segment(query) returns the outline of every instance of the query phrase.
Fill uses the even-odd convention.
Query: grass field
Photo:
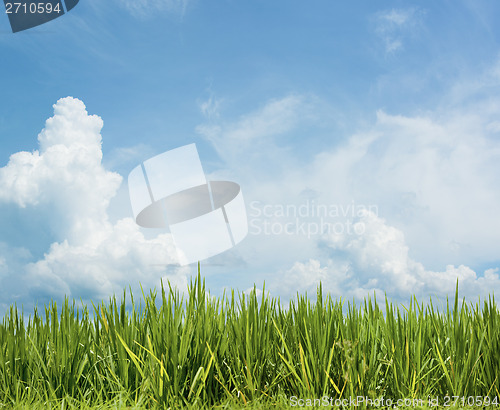
[[[368,299],[359,307],[333,300],[319,289],[315,303],[300,295],[284,310],[276,299],[262,296],[229,293],[220,298],[207,297],[200,273],[191,285],[186,299],[168,287],[144,296],[141,306],[134,305],[132,295],[127,295],[130,303],[114,298],[88,308],[67,300],[61,307],[53,303],[42,311],[34,310],[28,320],[13,306],[0,325],[0,408],[163,408],[187,406],[191,408],[286,408],[301,399],[328,397],[331,401],[359,396],[381,400],[440,398],[439,405],[445,404],[445,396],[457,396],[467,398],[460,405],[495,408],[500,397],[500,313],[492,296],[483,304],[469,305],[459,301],[458,292],[443,311],[437,311],[430,300],[426,305],[413,300],[409,306],[397,308],[385,301],[382,310],[375,300]]]

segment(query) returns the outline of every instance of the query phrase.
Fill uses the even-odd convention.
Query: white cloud
[[[404,298],[411,293],[424,295],[453,293],[457,277],[463,292],[471,297],[500,290],[497,267],[477,273],[470,267],[498,259],[497,244],[500,238],[500,198],[499,181],[500,145],[495,124],[500,101],[495,95],[469,102],[465,107],[450,106],[417,115],[393,115],[379,110],[375,121],[362,131],[341,140],[334,135],[326,148],[301,161],[316,128],[309,126],[312,112],[323,113],[327,111],[322,103],[308,97],[294,95],[274,100],[234,121],[227,121],[214,115],[196,129],[212,143],[227,167],[220,175],[231,173],[230,179],[240,183],[247,205],[254,201],[262,203],[299,206],[307,199],[317,203],[347,205],[352,202],[377,205],[379,212],[357,215],[365,230],[363,236],[346,232],[329,236],[294,234],[249,235],[234,251],[221,256],[220,260],[243,260],[238,269],[246,274],[249,282],[242,285],[243,290],[264,278],[275,295],[290,295],[303,290],[314,291],[319,280],[336,296],[363,297],[373,290]],[[13,154],[7,166],[0,168],[0,203],[15,204],[49,222],[57,240],[41,260],[24,263],[19,282],[28,283],[33,295],[105,295],[134,281],[157,286],[161,277],[168,278],[183,287],[186,283],[186,271],[165,272],[163,264],[175,262],[175,254],[168,234],[147,240],[129,217],[112,224],[109,219],[109,202],[118,191],[122,178],[101,166],[101,118],[88,115],[82,102],[69,98],[57,102],[54,116],[39,136],[40,151]],[[3,284],[13,280],[14,263],[2,249]],[[307,135],[298,135],[304,124],[308,124]],[[347,215],[337,221],[345,223],[355,219]],[[279,217],[272,216],[272,222],[284,223]]]
[[[103,164],[106,169],[128,169],[132,168],[145,159],[154,156],[156,153],[152,147],[144,143],[140,143],[132,146],[122,147],[118,147],[111,149],[103,160]]]
[[[473,270],[463,265],[456,267],[452,265],[447,265],[445,271],[436,272],[425,269],[424,265],[412,259],[409,255],[408,248],[402,231],[389,225],[381,218],[370,212],[365,212],[356,223],[364,225],[364,233],[360,235],[353,234],[345,235],[340,239],[330,235],[325,241],[333,250],[343,252],[346,259],[350,263],[352,272],[356,275],[357,286],[365,290],[371,290],[382,289],[392,296],[409,298],[413,294],[424,296],[431,295],[445,296],[454,292],[457,279],[461,290],[468,294],[474,296],[487,294],[493,290],[500,290],[500,280],[489,270],[483,278],[478,278]],[[353,291],[357,289],[353,286],[346,291]]]
[[[204,124],[197,127],[197,131],[213,143],[216,148],[222,148],[221,143],[225,143],[225,149],[220,149],[218,153],[229,159],[228,150],[235,151],[233,150],[243,151],[247,145],[264,144],[270,141],[270,137],[275,137],[291,130],[297,123],[305,106],[304,98],[295,95],[291,95],[284,98],[270,101],[262,108],[256,112],[242,116],[236,123],[224,123],[220,125],[211,124],[213,125]],[[203,114],[205,115],[209,106],[213,109],[214,101],[210,100],[200,107]]]
[[[389,53],[393,53],[398,50],[401,49],[402,49],[403,45],[402,41],[398,39],[394,39],[388,38],[386,40],[386,52]]]
[[[11,283],[18,280],[25,284],[26,292],[33,296],[61,297],[65,295],[76,297],[102,297],[121,290],[129,285],[137,289],[140,282],[146,287],[158,285],[165,272],[167,264],[176,264],[177,256],[170,235],[162,234],[153,239],[145,239],[139,228],[131,218],[124,218],[113,224],[109,222],[108,209],[110,200],[115,196],[123,178],[114,172],[107,171],[102,165],[101,137],[100,133],[103,123],[99,117],[87,113],[84,105],[80,100],[69,97],[59,100],[54,106],[54,116],[46,121],[46,125],[39,137],[40,151],[14,153],[6,166],[0,169],[0,204],[15,204],[26,209],[33,217],[47,220],[58,242],[53,243],[43,259],[25,264],[20,275],[11,269],[4,276],[4,281]],[[172,278],[185,275],[185,270],[175,270],[171,274]]]
[[[459,106],[466,107],[471,106],[469,116],[475,113],[473,107],[481,104],[481,111],[476,110],[490,116],[493,124],[493,129],[498,121],[497,117],[493,113],[498,112],[499,104],[497,97],[500,87],[500,55],[491,57],[495,59],[492,64],[484,69],[478,75],[462,74],[453,85],[448,100]]]
[[[120,4],[133,14],[139,16],[144,16],[149,15],[158,11],[165,11],[181,15],[185,13],[189,3],[189,0],[117,0]]]
[[[263,293],[262,289],[261,289],[254,287],[249,287],[251,288],[247,288],[243,293],[248,296],[250,296],[255,290],[255,294],[257,298],[259,298],[261,297]],[[267,292],[266,292],[267,294],[269,293]]]
[[[169,235],[160,235],[154,239],[146,240],[131,218],[119,220],[114,226],[108,226],[106,232],[101,232],[101,240],[97,243],[89,242],[79,246],[71,245],[66,241],[53,244],[44,259],[27,265],[26,269],[31,285],[35,287],[36,293],[45,288],[45,293],[60,297],[68,295],[102,298],[121,291],[129,285],[138,290],[140,283],[147,287],[157,285],[164,274],[166,263],[175,263],[176,251]]]
[[[281,285],[286,289],[290,296],[297,292],[301,293],[306,291],[310,294],[314,293],[320,282],[323,284],[324,288],[329,291],[332,295],[341,296],[345,289],[343,285],[348,277],[348,265],[343,265],[333,266],[330,264],[322,266],[320,260],[310,259],[305,262],[295,262],[291,268],[284,272],[281,281]]]
[[[375,14],[375,31],[384,44],[386,53],[391,54],[404,48],[404,44],[403,40],[410,34],[410,35],[414,33],[421,23],[422,11],[416,8],[408,8],[406,9],[394,9],[382,11]]]
[[[0,256],[0,278],[5,274],[7,273],[8,269],[7,263],[5,258]]]
[[[343,145],[318,154],[310,166],[293,174],[297,185],[321,193],[321,200],[327,203],[350,202],[351,198],[362,204],[377,204],[382,216],[396,226],[403,227],[413,256],[433,266],[448,264],[474,264],[498,259],[495,243],[499,240],[500,224],[500,193],[498,189],[498,164],[500,160],[500,144],[488,128],[493,114],[475,111],[476,115],[472,116],[459,110],[448,110],[446,114],[436,113],[413,117],[395,116],[379,111],[376,123],[366,132],[351,136]]]
[[[224,161],[227,168],[231,170],[235,170],[248,176],[264,178],[266,172],[272,172],[276,177],[288,167],[288,161],[293,162],[289,149],[278,141],[280,137],[284,138],[300,124],[309,121],[315,107],[306,96],[289,95],[283,98],[270,100],[262,107],[254,112],[243,115],[236,121],[227,122],[222,119],[213,119],[196,127],[196,131],[207,140],[211,142],[220,158]],[[270,171],[270,167],[276,168]]]
[[[48,216],[58,237],[77,243],[89,241],[94,232],[101,232],[100,228],[107,220],[106,208],[119,186],[122,179],[120,175],[105,170],[101,165],[102,154],[100,130],[103,124],[99,117],[88,115],[82,102],[71,97],[59,101],[54,107],[54,116],[47,121],[46,126],[39,136],[40,151],[15,153],[11,156],[8,165],[0,169],[0,202],[14,203],[24,208],[28,206],[34,207],[49,204],[53,213]]]
[[[395,26],[401,26],[408,22],[414,14],[416,10],[412,9],[404,10],[400,10],[392,9],[392,10],[380,13],[378,16],[379,20]]]
[[[206,119],[213,120],[218,119],[220,115],[219,110],[220,112],[220,107],[221,101],[217,99],[213,94],[207,100],[199,103],[200,110]]]
[[[494,124],[498,99],[488,97],[489,109],[484,110],[484,101],[468,104],[466,108],[444,107],[437,111],[410,116],[394,115],[379,111],[375,122],[364,131],[350,136],[341,142],[333,138],[329,148],[316,154],[310,162],[295,161],[306,142],[296,146],[285,137],[296,132],[304,122],[304,113],[315,109],[301,95],[272,101],[267,105],[231,123],[220,121],[210,125],[216,133],[211,135],[203,125],[197,128],[211,142],[232,171],[232,179],[241,183],[251,221],[277,223],[282,227],[291,220],[274,215],[267,218],[254,212],[250,205],[254,200],[264,204],[298,207],[308,198],[318,204],[348,205],[352,202],[377,206],[380,215],[368,213],[361,218],[367,230],[362,236],[343,234],[336,238],[321,239],[319,235],[311,237],[302,233],[258,234],[252,232],[238,250],[247,263],[268,273],[272,279],[272,292],[282,295],[313,288],[321,280],[334,294],[361,297],[372,291],[386,291],[396,297],[407,297],[411,292],[423,295],[454,293],[457,277],[464,295],[476,297],[500,289],[500,283],[494,269],[476,273],[471,267],[498,260],[497,244],[500,239],[500,198],[498,164],[500,160],[500,145]],[[279,114],[279,126],[274,127],[275,122],[268,113],[276,110]],[[301,217],[301,221],[319,223],[318,219]],[[348,216],[335,221],[346,223],[353,219]]]
[[[409,257],[407,244],[401,231],[388,225],[385,221],[372,213],[366,212],[355,222],[364,226],[364,235],[353,234],[325,235],[324,240],[328,247],[335,252],[335,257],[329,259],[323,264],[318,260],[311,259],[305,263],[297,262],[284,273],[279,285],[275,283],[275,287],[285,287],[289,295],[295,292],[314,294],[319,283],[323,283],[323,290],[337,297],[361,299],[375,292],[379,298],[387,294],[390,298],[402,301],[408,301],[414,295],[423,301],[429,296],[443,298],[454,294],[457,281],[460,295],[472,298],[500,291],[500,281],[497,269],[487,269],[482,277],[478,277],[472,269],[463,265],[458,266],[448,265],[444,271],[438,272],[425,269],[423,265]]]

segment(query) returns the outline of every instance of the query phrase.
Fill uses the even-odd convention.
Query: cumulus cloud
[[[3,188],[0,192],[0,202],[13,202],[23,208],[28,206],[35,207],[49,204],[53,212],[53,226],[60,238],[67,238],[73,243],[87,243],[96,232],[103,232],[100,228],[107,220],[106,208],[121,183],[122,179],[120,175],[105,170],[101,165],[102,155],[100,130],[103,125],[100,117],[88,115],[82,102],[71,97],[59,101],[54,107],[54,116],[46,121],[46,126],[38,138],[40,150],[32,152],[21,152],[11,155],[8,165],[0,169],[0,183]]]
[[[407,225],[413,239],[418,235],[425,243],[420,244],[421,254],[433,255],[434,259],[438,258],[437,252],[442,253],[443,257],[457,261],[461,258],[469,263],[476,263],[480,260],[494,260],[497,256],[494,246],[500,227],[498,217],[500,196],[497,189],[498,162],[500,158],[500,146],[488,130],[489,115],[483,114],[480,119],[460,112],[434,119],[432,115],[417,117],[393,116],[380,111],[375,128],[365,140],[356,148],[351,144],[346,150],[354,149],[362,155],[362,160],[349,165],[353,182],[359,186],[370,185],[377,190],[370,195],[377,196],[377,202],[384,205],[395,222]],[[330,160],[336,160],[342,153],[331,153]]]
[[[259,288],[255,287],[251,287],[251,288],[246,289],[243,293],[248,296],[252,295],[251,294],[255,293],[256,297],[259,298],[262,296],[263,292],[263,290]],[[268,296],[270,292],[266,292],[266,296]]]
[[[413,294],[422,295],[438,295],[442,296],[453,293],[457,279],[460,286],[466,288],[468,293],[473,295],[486,294],[493,289],[500,289],[500,281],[493,271],[488,271],[484,277],[478,278],[475,272],[467,266],[461,265],[457,267],[448,264],[444,271],[436,272],[425,269],[424,265],[412,259],[402,231],[392,226],[388,225],[386,221],[371,212],[365,211],[355,224],[362,226],[363,235],[357,235],[353,233],[345,235],[327,235],[325,239],[326,243],[332,250],[341,252],[350,266],[350,270],[356,274],[356,287],[352,286],[352,290],[359,288],[367,291],[372,290],[384,291],[393,296],[399,296],[409,297]]]
[[[341,284],[344,280],[347,273],[346,271],[336,270],[329,266],[322,266],[320,261],[314,259],[310,259],[305,262],[295,262],[291,268],[285,272],[284,272],[282,284],[287,287],[291,294],[295,291],[310,291],[314,292],[319,283],[326,285],[330,292],[336,294],[338,293],[333,285],[334,284],[332,279],[336,278],[336,283],[339,289]]]
[[[158,284],[165,271],[165,263],[175,263],[176,251],[171,240],[168,235],[160,235],[154,239],[146,240],[132,219],[119,220],[114,226],[108,226],[106,232],[101,232],[102,236],[99,242],[90,242],[79,245],[72,245],[66,240],[61,243],[53,243],[44,259],[27,265],[26,270],[33,288],[34,295],[41,292],[46,295],[61,297],[65,295],[72,295],[89,298],[103,298],[131,285],[138,290],[139,282],[147,287]]]
[[[265,280],[274,296],[289,296],[298,291],[314,291],[319,281],[334,295],[361,298],[373,291],[403,298],[415,293],[422,296],[452,294],[457,278],[464,295],[476,296],[500,290],[497,265],[490,266],[483,273],[472,266],[498,260],[497,245],[500,238],[500,193],[498,186],[500,155],[496,114],[499,101],[494,97],[468,104],[466,109],[453,107],[415,115],[394,115],[379,110],[375,121],[363,130],[342,140],[331,137],[331,144],[318,149],[305,161],[297,161],[304,153],[304,138],[313,141],[315,128],[310,126],[310,113],[326,111],[319,100],[294,95],[274,100],[234,121],[227,121],[214,115],[197,129],[214,147],[226,164],[232,180],[239,182],[249,209],[250,235],[232,251],[219,256],[219,261],[239,260],[238,270],[246,279],[242,289]],[[167,273],[164,264],[177,262],[170,235],[164,234],[147,240],[131,218],[110,223],[108,205],[118,190],[123,178],[102,166],[101,135],[102,119],[88,114],[82,102],[71,97],[56,102],[53,115],[39,136],[39,151],[15,153],[0,171],[0,206],[9,204],[47,221],[55,240],[42,258],[33,261],[28,251],[0,244],[1,299],[8,300],[9,293],[31,298],[67,295],[86,298],[103,296],[133,283],[155,286],[162,277],[185,289],[187,271],[176,268]],[[305,213],[292,213],[311,201],[318,205],[340,206],[340,213],[325,216],[346,229],[350,226],[357,229],[324,232],[317,213],[308,208]],[[344,213],[341,207],[355,203],[376,204],[375,209]],[[263,222],[270,222],[280,229],[256,232],[255,227],[265,228]],[[309,133],[302,139],[291,138],[305,125]],[[28,284],[23,292],[11,283]],[[302,230],[300,223],[313,224]]]
[[[124,218],[113,224],[109,221],[108,208],[110,201],[116,194],[122,181],[121,176],[104,168],[102,164],[101,136],[102,120],[97,116],[88,114],[82,101],[70,97],[59,100],[54,106],[54,116],[47,120],[45,127],[38,136],[39,151],[14,153],[6,166],[0,169],[0,204],[14,204],[26,210],[31,216],[46,220],[57,241],[52,244],[42,259],[23,264],[20,276],[4,259],[0,259],[0,266],[5,282],[23,281],[26,292],[32,299],[68,296],[88,298],[108,295],[130,285],[137,288],[140,282],[146,286],[155,286],[165,274],[165,264],[175,264],[177,260],[176,252],[169,234],[162,234],[153,239],[146,239],[132,218]],[[178,270],[171,273],[173,278],[186,272]]]
[[[273,293],[284,295],[314,288],[321,280],[333,294],[363,297],[373,290],[404,298],[414,293],[424,296],[454,293],[457,278],[465,295],[473,297],[500,290],[496,265],[477,273],[472,267],[498,260],[497,244],[500,239],[500,201],[499,180],[500,146],[494,120],[498,99],[488,97],[488,110],[483,100],[460,108],[455,106],[416,115],[394,115],[379,110],[374,122],[363,130],[340,141],[333,138],[330,146],[318,152],[307,162],[296,162],[315,128],[309,128],[300,145],[280,136],[294,134],[304,121],[303,113],[311,111],[310,101],[298,95],[275,100],[231,123],[221,121],[198,127],[198,131],[213,144],[234,171],[232,177],[242,185],[249,211],[250,233],[240,251],[248,265],[258,266],[271,276]],[[307,204],[345,206],[355,202],[366,206],[375,205],[376,212],[339,215],[329,219],[341,226],[362,224],[364,231],[362,236],[344,229],[339,235],[322,235],[322,220],[309,208],[303,216],[292,213]],[[274,121],[268,113],[279,112],[279,126],[274,127],[275,134],[267,131],[266,124],[273,130]]]
[[[356,221],[357,227],[362,227],[363,234],[359,235],[355,233],[329,234],[323,236],[322,241],[336,256],[323,262],[313,259],[303,262],[295,262],[291,268],[284,272],[279,286],[286,289],[289,294],[294,291],[314,293],[319,283],[323,283],[323,289],[336,297],[362,299],[374,293],[380,298],[386,295],[393,299],[407,301],[414,295],[423,300],[430,296],[442,298],[453,294],[458,280],[460,294],[473,298],[489,294],[493,291],[500,291],[500,280],[497,269],[487,269],[480,278],[473,270],[466,266],[447,265],[444,271],[434,271],[426,269],[423,264],[412,259],[409,255],[403,232],[396,228],[388,225],[385,220],[366,210]]]

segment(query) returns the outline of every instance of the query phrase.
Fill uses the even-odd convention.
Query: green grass
[[[131,295],[127,306],[125,292],[121,302],[114,298],[89,308],[65,301],[60,307],[54,301],[41,312],[35,309],[28,319],[13,306],[0,325],[0,408],[46,408],[139,409],[156,407],[219,408],[286,408],[292,395],[301,398],[346,398],[358,396],[373,398],[426,398],[430,396],[479,396],[500,397],[500,313],[492,296],[482,305],[469,305],[459,300],[458,289],[453,301],[441,312],[434,308],[432,301],[425,305],[413,300],[408,307],[397,308],[385,300],[384,313],[375,300],[368,299],[359,307],[323,295],[320,285],[315,303],[300,295],[285,309],[273,298],[253,292],[249,295],[230,293],[220,298],[206,297],[205,284],[198,274],[185,298],[169,287],[143,296],[143,305],[137,308]]]

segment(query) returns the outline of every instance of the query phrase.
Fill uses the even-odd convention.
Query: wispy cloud
[[[226,143],[233,142],[237,147],[241,147],[241,143],[254,143],[267,137],[285,133],[294,127],[304,106],[303,98],[295,95],[291,95],[284,98],[270,101],[262,108],[256,112],[244,115],[239,119],[237,123],[225,123],[212,128],[205,125],[201,125],[197,127],[198,132],[218,146],[217,142],[222,140]],[[213,113],[218,111],[218,101],[211,98],[199,106],[204,115],[211,114],[211,119],[215,119]]]
[[[186,11],[190,0],[115,0],[134,15],[143,17],[159,11],[165,11],[183,16]]]
[[[407,9],[395,9],[387,10],[376,13],[374,17],[375,23],[375,32],[383,43],[386,53],[392,54],[403,49],[404,47],[404,41],[408,35],[412,35],[421,23],[423,13],[420,9],[414,8],[409,8]]]
[[[272,100],[256,111],[242,115],[237,121],[226,121],[222,118],[211,117],[211,119],[196,127],[196,131],[205,139],[211,142],[219,155],[225,162],[228,167],[235,169],[251,168],[256,169],[263,169],[272,164],[281,167],[288,156],[284,151],[281,156],[283,161],[276,161],[275,156],[283,149],[288,149],[280,146],[277,140],[293,130],[308,116],[312,108],[309,100],[303,96],[290,95],[283,98]],[[201,106],[202,113],[205,107]]]
[[[285,295],[304,290],[313,291],[320,279],[331,293],[361,297],[371,290],[385,292],[396,298],[406,298],[412,293],[442,296],[453,291],[457,278],[464,295],[472,297],[500,290],[497,266],[493,265],[483,271],[475,271],[471,266],[498,259],[496,244],[500,238],[500,192],[498,188],[498,167],[500,152],[495,110],[484,110],[484,100],[476,100],[466,105],[442,107],[439,111],[410,115],[392,115],[380,109],[374,123],[340,143],[332,137],[332,144],[307,163],[296,161],[314,131],[310,129],[302,138],[303,144],[295,147],[289,135],[295,135],[305,120],[304,114],[312,110],[322,113],[322,107],[314,108],[304,96],[295,96],[269,101],[266,105],[231,122],[221,120],[199,126],[198,130],[210,141],[242,187],[249,208],[250,234],[239,249],[248,264],[271,273],[271,293]],[[377,205],[378,211],[336,221],[362,224],[366,230],[360,236],[344,231],[338,236],[294,230],[295,218],[283,216],[287,209],[297,209],[308,201],[326,205],[349,204],[353,202]],[[319,217],[298,216],[298,223],[321,223]],[[485,99],[492,108],[498,106],[499,97],[490,95]],[[263,227],[266,222],[269,228],[267,233],[252,226]],[[252,202],[260,203],[254,213]]]
[[[211,95],[208,99],[199,103],[200,110],[204,117],[208,120],[215,120],[219,118],[220,114],[220,108],[221,100],[217,99],[215,95]]]
[[[302,136],[299,131],[309,122],[311,112],[326,112],[320,101],[297,95],[270,100],[258,108],[232,120],[224,119],[213,100],[199,106],[207,115],[207,121],[196,130],[212,144],[227,168],[222,171],[240,184],[249,210],[250,234],[235,250],[248,274],[243,289],[258,281],[260,271],[274,296],[291,296],[297,291],[313,291],[320,280],[333,295],[361,297],[374,290],[401,299],[415,293],[440,296],[452,292],[457,279],[464,295],[472,297],[500,290],[498,267],[493,264],[480,271],[472,266],[498,260],[500,200],[498,169],[500,158],[497,121],[498,94],[479,95],[472,101],[414,115],[391,114],[380,110],[371,124],[340,142],[332,135],[331,144],[315,152],[309,161],[298,161],[314,132],[312,127]],[[176,261],[171,236],[164,234],[148,240],[130,217],[111,223],[109,204],[118,192],[122,177],[102,166],[101,135],[102,119],[87,113],[82,101],[67,97],[55,105],[55,113],[39,136],[39,151],[13,153],[8,164],[0,170],[0,206],[18,207],[32,220],[43,220],[56,238],[43,256],[34,260],[27,250],[0,243],[0,289],[4,302],[13,300],[7,289],[18,289],[20,301],[47,296],[101,297],[133,283],[153,286],[166,277],[183,287],[186,283],[186,271],[174,270],[167,275],[163,264]],[[318,230],[310,235],[302,229],[278,232],[287,223],[296,223],[296,218],[282,218],[283,209],[296,209],[307,201],[328,205],[348,205],[352,202],[377,205],[378,211],[336,217],[335,221],[364,227],[362,232],[335,232]],[[277,229],[268,233],[255,232],[253,222],[261,227],[268,222]],[[298,216],[298,222],[321,223],[315,215]],[[496,76],[491,74],[478,84],[491,84]],[[229,261],[231,254],[225,254],[218,260]],[[254,202],[259,202],[259,213],[254,212]],[[301,144],[294,144],[298,133]]]

